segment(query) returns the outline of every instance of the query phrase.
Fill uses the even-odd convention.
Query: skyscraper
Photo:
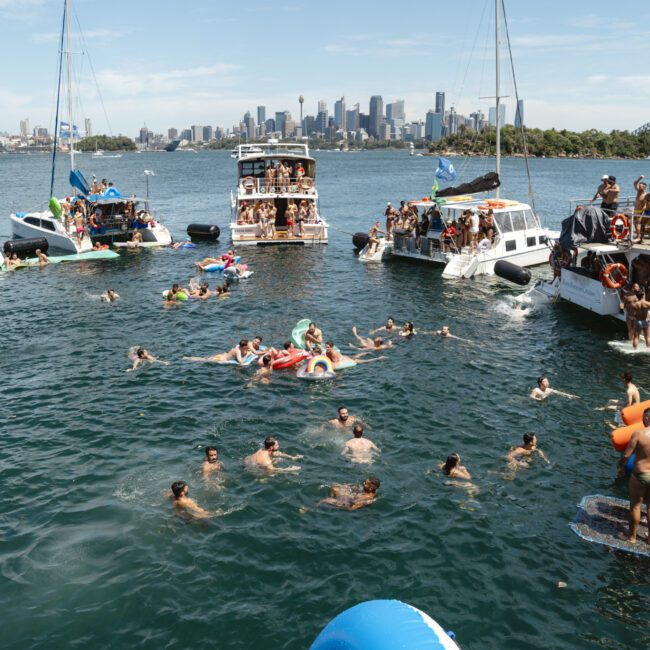
[[[521,128],[525,124],[524,119],[524,99],[518,99],[515,117],[515,122],[514,124],[516,128]]]
[[[266,119],[266,106],[260,105],[262,106],[257,106],[257,122],[259,125],[263,125],[265,123]]]
[[[382,121],[384,117],[383,110],[383,98],[378,95],[370,97],[369,114],[369,135],[378,138]]]
[[[346,108],[345,97],[341,97],[341,99],[335,102],[335,112],[334,119],[337,127],[344,131],[348,130],[347,129],[347,121]]]
[[[506,108],[505,104],[499,104],[499,123],[502,128],[505,124],[506,114]],[[496,106],[489,107],[489,125],[496,128]]]
[[[284,131],[283,130],[285,112],[283,111],[281,112],[276,112],[275,115],[275,131],[280,132]]]
[[[445,107],[445,92],[439,92],[436,92],[435,99],[435,113],[441,113],[444,117]]]
[[[317,123],[317,131],[322,134],[325,134],[327,129],[328,123],[328,115],[327,104],[325,100],[320,100],[318,103],[318,112],[316,117]]]
[[[203,129],[203,141],[208,142],[210,142],[213,138],[213,127],[211,126],[204,126]]]
[[[139,140],[141,144],[147,144],[148,142],[148,135],[149,131],[145,124],[140,130],[139,133]]]
[[[203,139],[203,125],[191,125],[192,139],[193,142],[201,142]]]
[[[454,107],[452,106],[449,113],[448,122],[448,131],[450,135],[456,134],[458,131],[459,122],[458,115],[456,112]]]
[[[425,139],[434,142],[440,140],[442,132],[442,123],[443,113],[436,111],[429,110],[426,115],[425,132]]]
[[[168,139],[171,141],[178,139],[178,130],[175,128],[169,128],[168,131],[167,136],[168,134]]]
[[[30,123],[29,118],[24,118],[26,119],[20,120],[20,132],[21,138],[26,138],[30,133]]]
[[[243,119],[243,123],[245,126],[246,135],[249,140],[256,137],[255,119],[251,116],[250,112],[246,112]]]
[[[389,123],[393,120],[405,120],[405,113],[404,106],[406,101],[399,99],[393,102],[386,105],[386,119]]]
[[[359,104],[355,104],[350,110],[346,110],[346,129],[349,131],[356,131],[360,128],[359,115]]]
[[[85,124],[85,137],[92,137],[93,133],[92,132],[92,122],[91,118],[85,118],[84,122]]]

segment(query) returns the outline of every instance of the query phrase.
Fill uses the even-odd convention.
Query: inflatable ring
[[[189,297],[185,292],[180,291],[176,293],[176,299],[179,301],[186,301],[190,298]],[[169,294],[169,290],[166,290],[162,292],[162,297],[166,300]]]
[[[629,425],[615,429],[611,433],[611,442],[615,449],[620,452],[624,452],[632,437],[637,431],[641,431],[645,428],[642,422],[636,422]]]
[[[309,353],[303,350],[297,349],[286,355],[276,358],[272,363],[273,369],[284,369],[289,368],[299,363],[309,356]]]
[[[650,408],[650,400],[645,400],[645,401],[623,408],[621,412],[621,417],[624,423],[627,425],[642,421],[643,413],[646,408]]]
[[[317,367],[322,367],[326,373],[334,373],[334,368],[331,361],[327,356],[323,355],[319,355],[311,358],[308,362],[306,368],[306,372],[309,374],[313,374]]]
[[[453,639],[453,632],[446,632],[436,621],[420,610],[398,600],[374,600],[361,603],[344,611],[329,622],[310,647],[310,650],[363,650],[394,650],[398,648],[441,650],[458,650],[458,646]]]
[[[306,176],[301,179],[300,184],[303,190],[308,190],[312,188],[314,183],[312,178],[310,177],[306,177]]]
[[[614,215],[610,225],[612,238],[616,240],[620,240],[626,238],[629,234],[629,222],[625,214],[619,213]],[[618,229],[619,225],[621,228],[620,233]]]
[[[602,270],[600,274],[600,280],[604,287],[615,289],[621,289],[625,284],[628,277],[628,269],[623,263],[611,263]],[[612,277],[613,273],[617,273],[619,279],[615,281]]]
[[[50,211],[55,218],[60,219],[62,215],[62,209],[60,203],[56,197],[52,197],[49,202],[49,207]]]
[[[252,176],[248,176],[241,180],[241,185],[244,190],[248,193],[252,193],[254,191],[256,184],[255,180]]]

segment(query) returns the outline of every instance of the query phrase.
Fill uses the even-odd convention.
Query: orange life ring
[[[248,192],[252,192],[255,188],[256,184],[255,179],[251,176],[247,176],[242,180],[241,184],[243,189]]]
[[[627,237],[629,233],[629,222],[626,215],[619,213],[615,214],[611,222],[611,232],[612,238],[618,240],[623,239]],[[620,223],[621,229],[619,234],[618,227]]]
[[[311,189],[313,186],[313,179],[310,177],[306,177],[306,176],[301,179],[300,184],[302,188],[302,189],[307,190]]]
[[[604,268],[599,275],[601,282],[605,287],[613,289],[621,289],[625,284],[628,277],[628,269],[623,263],[611,263]],[[613,272],[618,272],[619,280],[615,281],[612,277]]]

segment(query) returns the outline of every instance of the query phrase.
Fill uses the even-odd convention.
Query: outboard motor
[[[28,238],[11,240],[5,241],[3,249],[5,254],[9,255],[16,253],[19,257],[23,257],[33,255],[37,249],[44,253],[49,249],[49,243],[45,237],[38,237],[36,238]]]
[[[360,251],[367,245],[369,238],[368,234],[364,232],[358,232],[353,235],[352,240],[353,244],[358,251]]]
[[[500,260],[495,263],[494,271],[497,276],[519,285],[525,286],[530,282],[531,276],[530,270],[504,260]]]
[[[212,241],[217,241],[220,235],[220,229],[217,225],[197,224],[191,224],[187,226],[187,234],[193,239]]]

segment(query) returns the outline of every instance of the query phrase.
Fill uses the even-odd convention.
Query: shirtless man
[[[246,339],[242,339],[239,344],[227,352],[214,354],[208,357],[182,357],[186,360],[206,362],[225,363],[234,359],[239,365],[243,365],[244,361],[249,354],[249,341]]]
[[[287,227],[287,233],[289,237],[293,237],[295,233],[294,232],[294,225],[295,227],[298,211],[298,209],[293,199],[290,199],[288,203],[287,207],[285,211]]]
[[[635,460],[632,472],[629,481],[630,519],[628,541],[634,545],[637,541],[637,532],[640,521],[642,504],[645,500],[648,525],[650,532],[650,409],[645,409],[643,416],[644,429],[634,433],[620,461],[619,469],[624,469],[630,457],[634,454]],[[650,538],[645,541],[650,546]]]
[[[249,353],[259,357],[271,352],[271,351],[275,352],[272,347],[270,350],[260,348],[263,340],[261,336],[257,335],[249,343],[248,349]]]
[[[189,487],[185,481],[175,481],[171,487],[171,496],[174,508],[178,511],[197,518],[208,518],[214,516],[215,513],[206,510],[198,505],[194,500],[189,497]]]
[[[634,225],[635,235],[639,243],[643,242],[644,227],[647,221],[644,215],[647,196],[647,185],[643,180],[645,175],[641,175],[633,184],[636,194],[634,204]]]
[[[222,470],[223,467],[221,463],[218,459],[218,453],[216,448],[212,446],[205,446],[205,458],[202,464],[202,474],[204,478],[212,474],[213,472]]]
[[[632,308],[633,303],[637,302],[637,293],[641,298],[643,295],[639,283],[632,283],[634,284],[624,286],[621,290],[621,302],[619,306],[620,309],[625,311],[626,317],[626,324],[629,342],[633,342],[634,337],[635,323],[634,311]]]
[[[632,373],[625,371],[627,372],[622,373],[621,378],[625,386],[626,392],[625,398],[623,400],[617,399],[610,399],[607,405],[603,408],[596,410],[618,410],[634,404],[640,403],[640,394],[637,387],[632,380]]]
[[[383,338],[378,336],[373,339],[371,338],[362,337],[358,335],[356,326],[352,326],[352,332],[354,336],[360,344],[361,347],[355,349],[378,350],[383,350],[392,347],[392,341],[388,341],[388,343],[384,343]],[[353,345],[352,347],[357,347]]]
[[[330,488],[329,497],[321,500],[317,505],[329,505],[350,511],[354,511],[372,504],[375,500],[381,483],[379,479],[373,476],[369,476],[361,486],[350,484],[335,484]]]
[[[270,232],[272,237],[275,238],[277,233],[276,232],[277,206],[270,202],[266,202],[267,211],[267,215]]]
[[[307,350],[311,350],[313,346],[317,345],[321,346],[323,342],[323,338],[322,331],[318,328],[314,322],[310,322],[307,330],[304,336],[305,342],[305,346]]]
[[[111,303],[115,301],[121,297],[119,295],[114,289],[110,288],[100,295],[100,298],[102,301]]]
[[[38,248],[35,252],[36,255],[38,260],[38,265],[42,267],[48,264],[49,264],[49,259],[45,253],[44,253],[39,249]]]
[[[593,198],[592,197],[591,204],[599,198],[603,199],[605,195],[608,184],[608,179],[609,179],[608,175],[602,175],[601,178],[601,182],[596,191]]]
[[[132,368],[128,369],[127,372],[135,370],[146,362],[150,362],[151,363],[156,362],[161,363],[165,365],[169,365],[169,362],[164,361],[160,360],[141,347],[136,350],[136,356],[133,362]]]
[[[549,379],[543,375],[538,378],[536,387],[531,391],[530,398],[540,401],[548,397],[549,395],[554,394],[571,399],[579,399],[577,396],[563,392],[550,388]]]
[[[270,473],[299,471],[300,467],[295,465],[284,467],[277,467],[274,461],[277,459],[284,459],[297,460],[304,457],[301,455],[290,455],[279,451],[279,444],[278,439],[272,436],[267,436],[264,441],[264,447],[251,455],[245,458],[245,465],[251,469],[260,469]]]
[[[273,372],[273,364],[272,366],[273,357],[270,352],[262,357],[262,366],[255,374],[246,386],[251,387],[257,383],[267,385],[270,383]]]
[[[640,339],[642,332],[647,347],[650,348],[650,322],[648,319],[648,313],[650,309],[650,302],[644,298],[644,292],[640,288],[639,292],[635,294],[636,300],[629,303],[628,309],[634,319],[634,333],[632,343],[634,349],[638,348]]]
[[[522,466],[525,458],[530,457],[536,453],[548,464],[550,464],[544,453],[539,449],[537,447],[537,439],[535,433],[528,432],[523,434],[523,443],[511,448],[507,456],[508,463],[511,468],[515,468],[518,466]]]
[[[393,332],[397,331],[398,329],[395,324],[395,319],[389,316],[385,325],[381,327],[375,329],[370,332],[371,335],[376,333],[380,331]]]
[[[377,235],[383,232],[380,229],[380,224],[378,220],[370,229],[368,232],[368,236],[369,252],[372,252],[373,245],[376,252],[380,242]]]
[[[353,362],[357,364],[369,363],[383,360],[387,357],[382,356],[369,359],[364,359],[363,357],[371,352],[370,350],[363,351],[353,356],[348,356],[344,355],[335,348],[333,341],[326,341],[326,351],[325,353],[332,363],[335,370],[345,367],[348,363]]]
[[[618,198],[620,191],[620,187],[616,182],[616,177],[612,176],[609,176],[607,185],[604,191],[603,200],[600,207],[609,214],[610,217],[614,215],[618,208]]]
[[[384,214],[386,221],[386,237],[389,241],[392,237],[392,231],[394,222],[399,213],[395,209],[389,201],[387,207]]]
[[[470,342],[470,341],[457,336],[452,334],[449,327],[445,325],[439,330],[431,332],[421,332],[422,334],[426,334],[434,336],[439,336],[443,338],[447,338],[461,340],[461,341]]]
[[[349,457],[352,462],[363,463],[372,463],[373,455],[380,453],[380,449],[371,441],[363,437],[364,429],[362,423],[356,423],[353,428],[353,433],[354,437],[346,442],[341,455]]]
[[[332,426],[339,428],[347,428],[361,422],[361,418],[354,416],[350,416],[347,408],[343,406],[338,408],[337,414],[337,418],[329,420],[328,423]]]
[[[79,245],[81,245],[85,230],[85,219],[82,212],[78,210],[75,213],[73,219],[77,240]]]

